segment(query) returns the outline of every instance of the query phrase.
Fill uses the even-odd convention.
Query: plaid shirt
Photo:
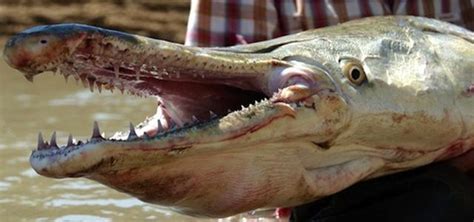
[[[411,15],[431,17],[450,22],[473,29],[474,25],[474,12],[473,8],[474,0],[192,0],[191,8],[189,17],[185,44],[195,46],[227,46],[242,43],[248,43],[260,41],[315,28],[338,24],[353,19],[370,16],[393,15]]]

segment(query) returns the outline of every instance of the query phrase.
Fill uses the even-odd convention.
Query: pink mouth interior
[[[212,112],[218,116],[223,116],[232,111],[239,110],[241,106],[245,106],[263,98],[262,94],[255,92],[247,91],[223,85],[209,84],[201,84],[185,82],[162,81],[151,79],[143,83],[137,85],[138,88],[145,88],[154,95],[158,96],[158,105],[157,112],[154,117],[158,120],[159,119],[164,129],[170,128],[174,125],[181,127],[187,124],[197,121],[208,121]],[[144,130],[150,137],[157,133],[158,126],[157,121],[148,121],[150,122]]]
[[[137,126],[136,133],[140,138],[145,133],[150,137],[174,127],[182,127],[188,124],[209,121],[212,116],[223,116],[232,111],[238,110],[243,107],[267,97],[266,95],[256,90],[241,89],[233,86],[250,85],[235,79],[219,79],[212,76],[220,76],[215,74],[211,76],[196,76],[180,73],[165,74],[156,72],[158,68],[151,66],[119,63],[115,63],[103,58],[86,56],[82,54],[75,54],[71,63],[65,62],[59,66],[60,72],[67,75],[73,75],[76,79],[80,79],[92,89],[97,88],[101,91],[103,87],[111,89],[116,88],[122,91],[127,91],[140,96],[156,96],[158,105],[156,114]],[[117,134],[113,137],[117,139],[123,138],[125,134]]]

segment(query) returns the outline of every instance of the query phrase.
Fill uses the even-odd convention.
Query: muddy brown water
[[[233,221],[246,220],[241,216],[217,220],[193,218],[175,213],[155,205],[147,204],[125,194],[113,190],[93,181],[85,179],[52,179],[40,176],[30,167],[28,159],[32,149],[36,147],[38,131],[42,131],[45,137],[49,137],[54,130],[58,133],[58,144],[65,144],[68,133],[72,132],[75,138],[84,140],[90,137],[93,120],[98,120],[101,128],[109,136],[116,131],[126,130],[129,121],[136,123],[143,121],[145,116],[153,114],[156,108],[154,98],[140,98],[115,92],[92,93],[71,77],[66,84],[63,78],[49,73],[37,76],[33,84],[25,80],[19,72],[9,67],[1,58],[0,61],[0,221],[166,221]]]

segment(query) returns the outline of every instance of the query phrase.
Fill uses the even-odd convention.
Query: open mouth
[[[158,147],[172,147],[178,144],[211,143],[250,133],[265,126],[274,119],[289,115],[295,117],[296,111],[305,108],[316,110],[314,95],[327,91],[334,91],[334,85],[326,70],[316,61],[296,57],[278,58],[264,49],[253,51],[231,48],[215,48],[211,49],[188,47],[177,44],[84,25],[70,24],[34,27],[10,39],[5,46],[4,56],[7,63],[23,72],[26,78],[30,80],[37,74],[47,71],[58,72],[66,78],[75,78],[93,91],[111,90],[143,97],[156,97],[157,112],[135,127],[131,123],[129,132],[119,132],[108,138],[103,137],[96,122],[93,127],[91,140],[75,142],[71,135],[66,145],[59,147],[54,134],[49,142],[45,142],[40,133],[37,150],[48,150],[33,153],[33,157],[50,156],[66,153],[89,144],[101,143],[106,144],[133,141],[154,142],[153,147],[158,146],[158,141],[163,144]],[[280,43],[275,46],[269,45],[270,51],[284,45]]]
[[[55,61],[59,64],[48,64],[48,68],[63,75],[66,79],[70,76],[81,82],[92,91],[109,90],[113,92],[128,92],[133,95],[144,97],[157,97],[157,112],[135,127],[131,123],[129,132],[118,132],[106,139],[100,131],[96,122],[93,127],[93,134],[90,140],[76,142],[70,137],[67,144],[63,146],[58,146],[54,134],[49,143],[44,141],[40,134],[38,141],[38,150],[78,147],[90,143],[95,143],[108,140],[114,141],[144,140],[156,137],[162,134],[168,134],[190,128],[202,126],[235,111],[241,110],[250,105],[266,101],[270,97],[260,90],[258,80],[244,76],[240,78],[234,75],[230,76],[216,74],[200,73],[190,69],[181,70],[175,66],[169,65],[180,61],[181,57],[156,57],[133,54],[127,48],[123,49],[102,39],[93,37],[83,39],[81,43],[76,47],[73,53],[63,60]]]

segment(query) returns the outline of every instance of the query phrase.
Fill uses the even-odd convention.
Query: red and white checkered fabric
[[[250,43],[273,38],[309,29],[332,25],[358,18],[370,16],[389,15],[411,15],[432,17],[465,26],[472,30],[474,26],[474,12],[473,8],[474,0],[192,0],[185,44],[195,46],[227,46],[246,42]]]

